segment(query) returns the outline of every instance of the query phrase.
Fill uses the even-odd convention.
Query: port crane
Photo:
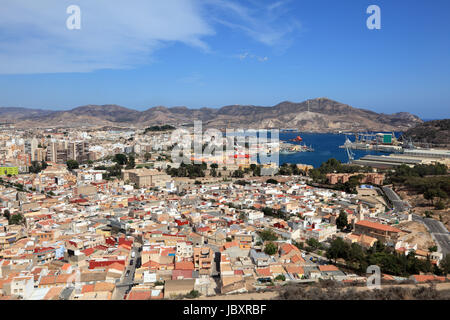
[[[350,163],[354,160],[355,154],[353,153],[351,149],[352,143],[347,136],[345,143],[344,144],[347,154],[349,160],[348,163]]]

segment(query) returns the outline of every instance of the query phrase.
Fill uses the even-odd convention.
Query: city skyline
[[[185,1],[166,3],[136,1],[133,7],[119,2],[112,6],[103,1],[76,1],[81,10],[81,30],[66,29],[67,9],[74,1],[45,1],[32,7],[25,1],[7,1],[0,15],[1,20],[0,106],[63,110],[90,104],[115,104],[138,110],[144,110],[154,106],[185,106],[189,108],[218,107],[236,104],[270,106],[283,101],[298,102],[319,97],[326,97],[356,107],[382,113],[409,112],[426,119],[448,117],[450,75],[448,34],[450,27],[443,16],[450,6],[446,1],[436,1],[433,7],[423,2],[354,1],[350,3],[336,3],[324,0],[311,3],[292,1]],[[366,25],[368,7],[373,4],[381,7],[381,30],[369,30]]]

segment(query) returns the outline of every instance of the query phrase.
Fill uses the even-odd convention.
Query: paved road
[[[135,254],[135,258],[131,258],[130,260],[133,260],[133,264],[131,267],[128,262],[128,264],[126,267],[125,272],[121,279],[120,278],[120,282],[116,284],[116,293],[113,297],[113,300],[123,300],[125,293],[130,290],[134,281],[134,277],[135,273],[137,259],[141,257],[141,253],[139,252],[138,247],[133,247],[132,250]],[[130,272],[127,278],[125,275],[127,271],[131,271]]]
[[[428,218],[424,218],[417,215],[413,215],[413,220],[424,223],[427,228],[435,240],[438,244],[439,250],[441,252],[445,255],[450,254],[450,233],[443,224],[443,223],[434,219]]]
[[[394,207],[394,212],[398,212],[407,211],[409,208],[409,204],[401,199],[396,192],[392,190],[392,188],[385,186],[381,187],[388,198],[392,203]]]

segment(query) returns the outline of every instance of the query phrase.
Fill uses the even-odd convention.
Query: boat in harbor
[[[299,136],[298,136],[295,138],[290,140],[290,141],[295,142],[301,142],[304,140]]]
[[[281,143],[279,151],[280,154],[285,155],[293,154],[301,152],[312,152],[315,150],[310,146],[305,145],[301,145],[286,143]]]

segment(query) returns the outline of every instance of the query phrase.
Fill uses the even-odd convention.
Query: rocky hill
[[[406,141],[411,141],[417,145],[427,145],[445,147],[450,147],[450,119],[444,119],[442,120],[438,120],[428,121],[420,124],[408,130],[402,135],[402,139]]]
[[[319,98],[297,103],[286,101],[271,107],[267,107],[247,105],[233,105],[215,109],[211,108],[191,109],[184,107],[154,107],[144,111],[139,111],[115,105],[89,105],[66,111],[33,110],[30,112],[25,109],[21,111],[14,110],[16,116],[11,116],[6,108],[0,108],[0,115],[12,122],[18,127],[59,127],[102,126],[144,127],[154,125],[169,124],[173,125],[192,124],[194,120],[202,120],[204,127],[227,128],[266,128],[297,129],[302,131],[321,132],[348,131],[405,131],[423,122],[417,116],[407,113],[381,114],[368,110],[356,108],[325,98]]]

